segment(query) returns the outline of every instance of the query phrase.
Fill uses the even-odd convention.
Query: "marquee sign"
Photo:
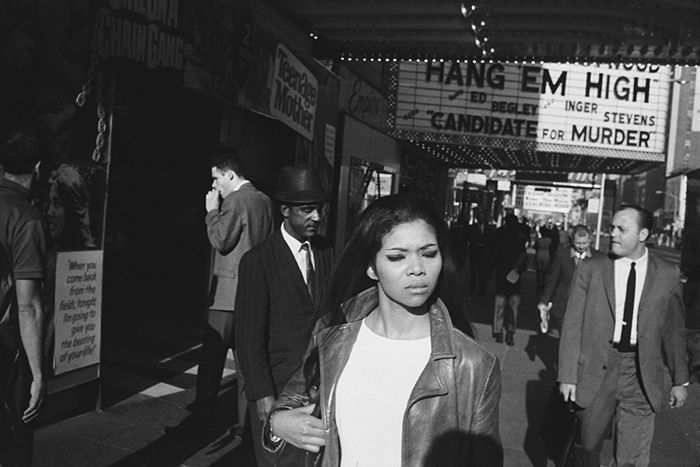
[[[479,142],[502,147],[525,147],[533,149],[602,156],[608,150],[614,150],[618,158],[621,150],[664,157],[670,78],[670,68],[661,66],[641,64],[597,64],[593,65],[489,63],[429,60],[400,62],[396,95],[394,129],[414,139],[468,144],[478,138]]]

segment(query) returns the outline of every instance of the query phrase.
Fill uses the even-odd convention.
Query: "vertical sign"
[[[318,82],[315,76],[283,45],[279,43],[274,58],[274,73],[271,91],[270,108],[270,114],[309,140],[313,140],[314,124],[318,91]]]
[[[54,369],[56,375],[72,370],[99,363],[102,284],[103,251],[98,250],[59,252],[56,258],[55,321]]]

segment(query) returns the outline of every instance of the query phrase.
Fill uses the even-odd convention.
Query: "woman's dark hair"
[[[456,267],[451,250],[447,229],[443,220],[427,202],[410,194],[403,193],[379,198],[367,207],[353,231],[331,275],[326,292],[322,311],[330,313],[329,324],[334,325],[345,322],[345,318],[341,310],[341,303],[375,284],[366,274],[368,266],[373,263],[382,245],[383,238],[399,225],[419,220],[426,222],[435,231],[442,258],[442,269],[433,300],[439,296],[447,307],[454,326],[471,336],[474,334],[466,315],[464,295],[460,286]]]
[[[87,184],[76,167],[66,164],[62,164],[50,173],[49,186],[55,184],[59,196],[66,210],[67,222],[66,230],[63,234],[65,246],[71,248],[94,247],[95,243],[90,227],[89,208],[89,192]]]

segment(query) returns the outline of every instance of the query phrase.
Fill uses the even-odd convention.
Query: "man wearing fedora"
[[[329,241],[317,235],[323,206],[329,196],[313,166],[291,166],[280,169],[277,188],[274,197],[279,203],[284,220],[280,230],[244,255],[240,263],[238,289],[236,299],[236,337],[239,357],[245,379],[248,399],[255,402],[249,406],[256,453],[259,466],[268,466],[280,461],[278,455],[267,452],[261,445],[262,426],[274,402],[302,362],[315,321],[319,316],[318,309],[326,280],[330,273],[332,254]]]
[[[228,349],[234,346],[234,316],[238,266],[243,255],[274,232],[274,206],[269,197],[257,189],[247,180],[240,160],[236,153],[228,152],[214,157],[211,162],[212,187],[205,197],[207,236],[213,248],[213,272],[207,321],[197,377],[196,398],[194,408],[205,416],[218,410],[216,403]],[[238,421],[231,431],[235,442],[241,443],[245,416],[246,399],[243,393],[243,379],[238,377]]]

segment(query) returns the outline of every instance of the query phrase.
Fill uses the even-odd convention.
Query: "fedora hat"
[[[279,201],[285,203],[314,203],[329,200],[329,193],[324,189],[319,176],[315,169],[309,165],[303,165],[301,166],[289,166],[283,167],[279,170],[277,188],[274,194],[274,198]]]

